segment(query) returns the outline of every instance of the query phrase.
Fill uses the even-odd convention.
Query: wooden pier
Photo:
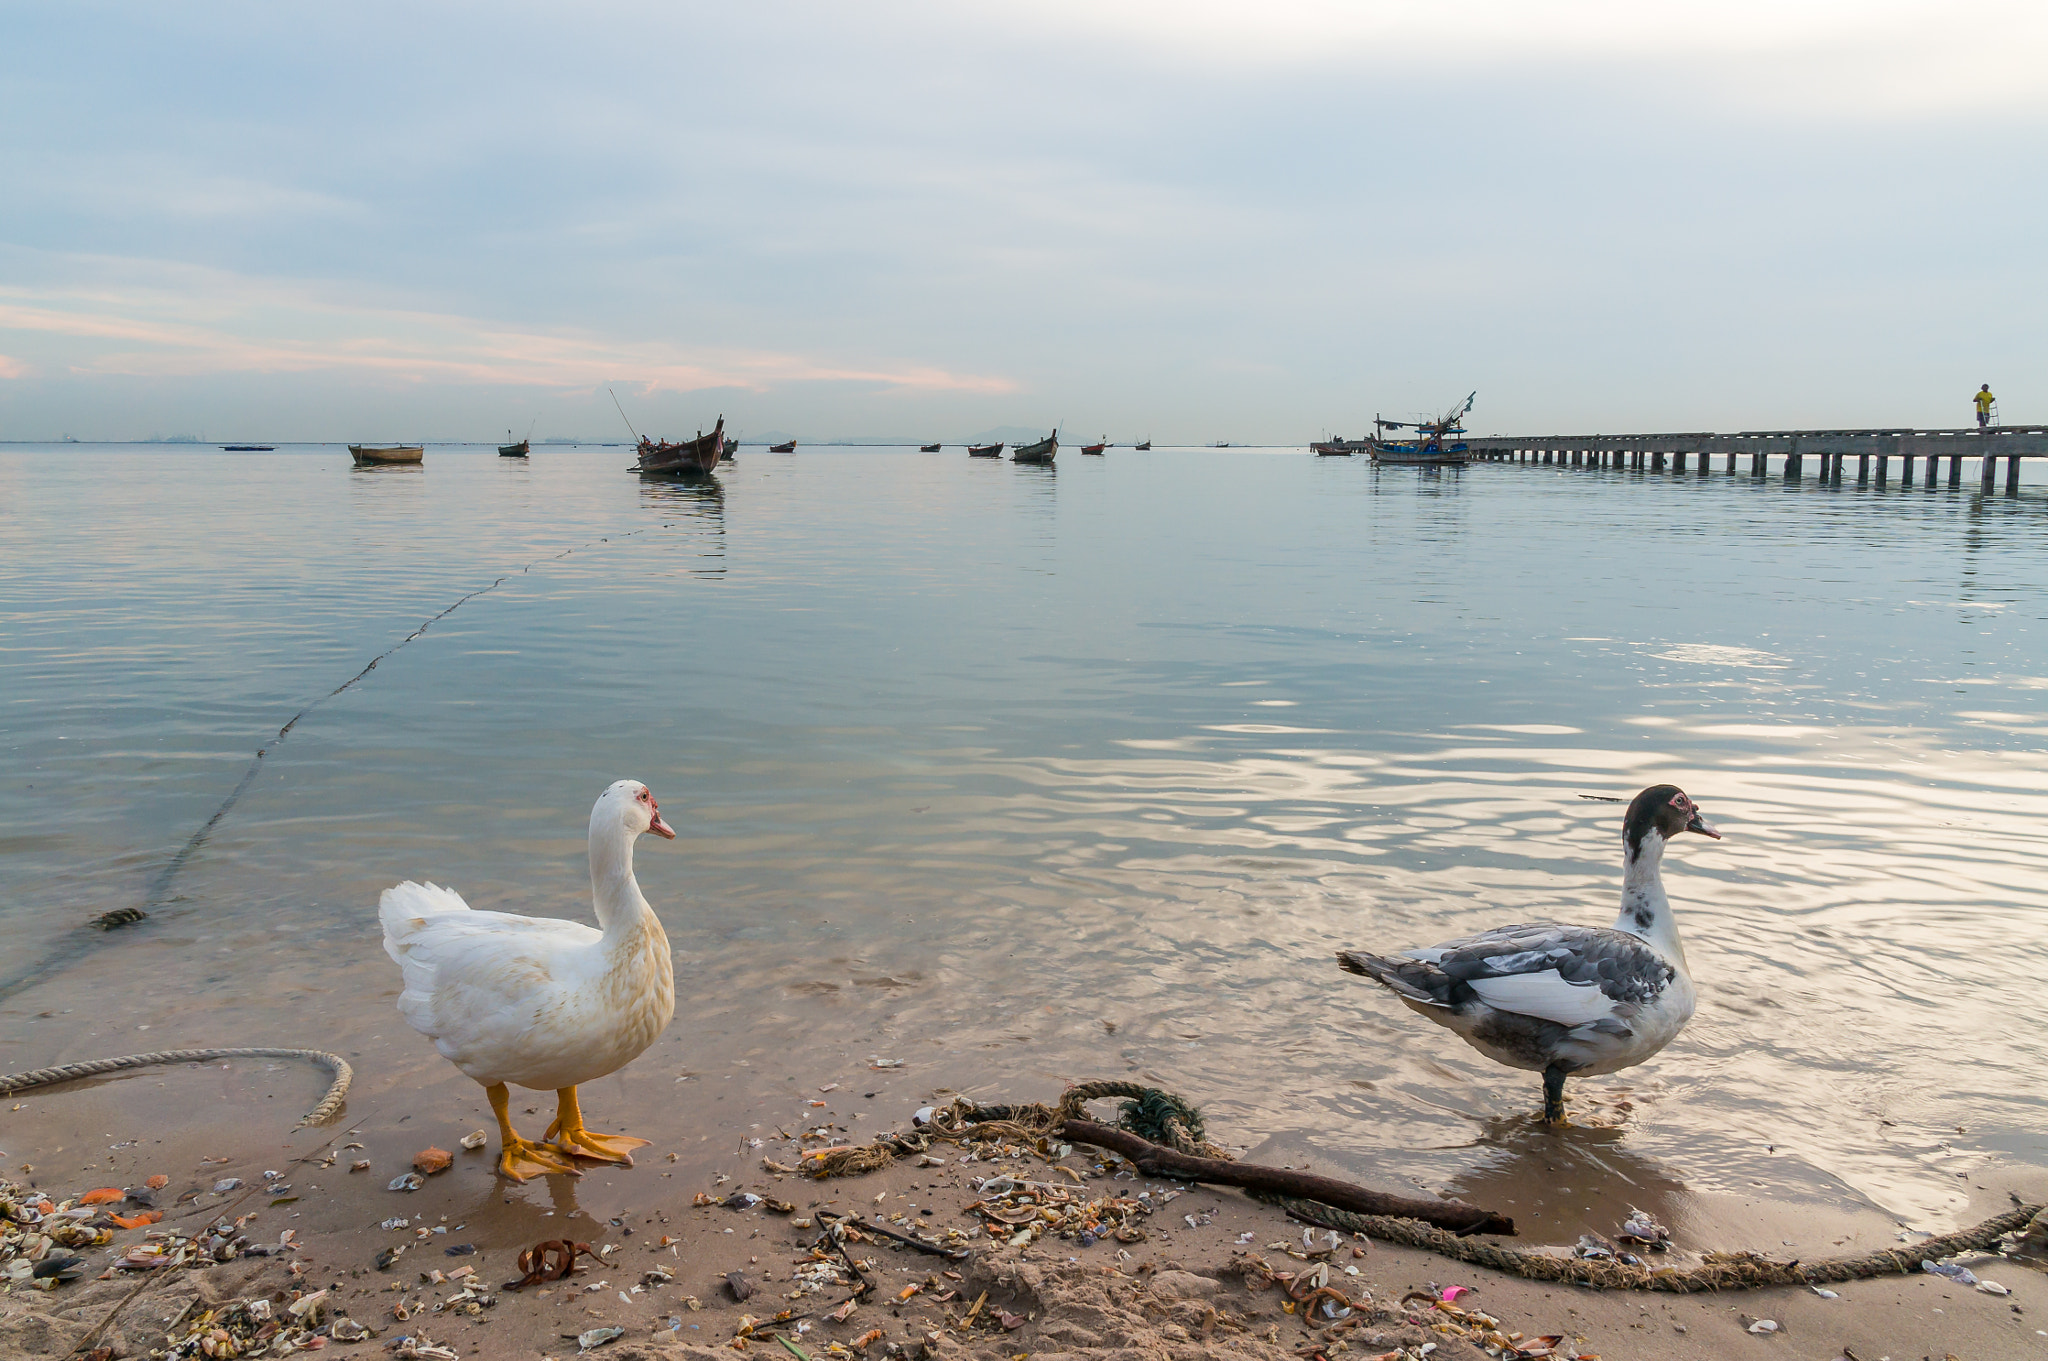
[[[1581,468],[1609,468],[1662,473],[1707,475],[1717,457],[1731,476],[1744,461],[1748,477],[1768,477],[1774,460],[1786,481],[1802,480],[1807,458],[1817,458],[1819,479],[1838,485],[1844,480],[1846,460],[1855,459],[1857,483],[1888,483],[1894,458],[1900,463],[1899,486],[1913,487],[1918,460],[1925,487],[1935,488],[1946,459],[1948,487],[1961,487],[1964,462],[1976,461],[1981,491],[1993,493],[1999,461],[2005,462],[2005,494],[2017,495],[2021,458],[2048,457],[2048,426],[2002,426],[1989,429],[1859,429],[1636,434],[1466,437],[1463,442],[1472,460]]]

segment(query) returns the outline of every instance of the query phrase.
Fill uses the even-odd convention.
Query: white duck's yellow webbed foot
[[[505,1142],[498,1166],[499,1174],[521,1184],[532,1176],[561,1174],[581,1176],[581,1169],[552,1144],[531,1141],[515,1136]]]
[[[633,1166],[632,1149],[648,1146],[650,1141],[626,1135],[602,1135],[591,1132],[584,1126],[575,1087],[558,1091],[558,1116],[545,1135],[554,1148],[576,1157]]]
[[[580,1169],[558,1150],[546,1144],[527,1140],[517,1134],[509,1121],[509,1093],[504,1083],[487,1087],[487,1096],[500,1125],[502,1151],[498,1164],[499,1174],[520,1183],[536,1175],[562,1174],[580,1176]]]

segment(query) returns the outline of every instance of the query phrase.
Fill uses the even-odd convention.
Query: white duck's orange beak
[[[677,833],[662,818],[659,813],[658,808],[650,795],[651,824],[648,830],[666,839],[675,839]]]

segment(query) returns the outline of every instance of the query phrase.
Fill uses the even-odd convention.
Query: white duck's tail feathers
[[[434,917],[471,911],[468,904],[454,890],[433,885],[407,881],[382,892],[380,898],[379,913],[387,954],[403,965],[402,949],[408,940]]]
[[[1408,958],[1389,958],[1358,951],[1338,951],[1339,966],[1349,972],[1373,979],[1406,1000],[1433,1007],[1454,1007],[1457,1001],[1452,995],[1453,981],[1432,964]]]

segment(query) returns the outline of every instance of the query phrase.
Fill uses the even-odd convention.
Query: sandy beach
[[[1088,1361],[1221,1361],[1224,1358],[1598,1356],[1608,1361],[2048,1356],[2048,1281],[2036,1266],[1985,1254],[1964,1261],[1996,1294],[1927,1274],[1840,1283],[1832,1299],[1801,1287],[1679,1295],[1545,1284],[1459,1264],[1428,1252],[1310,1228],[1226,1189],[1184,1186],[1080,1148],[1050,1159],[1018,1146],[931,1150],[863,1176],[823,1179],[772,1170],[796,1164],[800,1149],[851,1136],[852,1121],[815,1123],[847,1093],[806,1093],[768,1131],[709,1156],[661,1139],[631,1169],[592,1164],[582,1177],[514,1188],[492,1172],[493,1150],[462,1149],[482,1104],[435,1102],[398,1119],[262,1136],[283,1114],[273,1101],[236,1128],[167,1127],[161,1135],[107,1148],[94,1131],[59,1122],[86,1102],[11,1101],[8,1177],[55,1202],[160,1176],[161,1222],[116,1231],[110,1244],[84,1252],[89,1271],[47,1294],[20,1284],[0,1298],[0,1357],[65,1357],[88,1337],[118,1358],[164,1354],[167,1326],[182,1338],[204,1315],[248,1334],[234,1301],[267,1300],[271,1318],[319,1293],[307,1319],[360,1340],[314,1342],[341,1353],[522,1358],[576,1355],[578,1336],[612,1356],[1087,1357]],[[1747,1248],[1777,1258],[1847,1255],[1903,1237],[1873,1215],[1841,1229],[1823,1252],[1787,1247],[1786,1233],[1811,1243],[1814,1224],[1798,1207],[1756,1201],[1717,1213],[1730,1238],[1678,1242],[1669,1260],[1696,1261],[1699,1251]],[[974,1211],[1017,1184],[1058,1188],[1046,1200],[1100,1209],[1124,1203],[1127,1241],[1013,1231]],[[118,1270],[109,1264],[164,1234],[194,1236],[221,1223],[263,1255],[188,1269]],[[515,1289],[520,1251],[547,1241],[587,1242],[576,1275]],[[957,1261],[871,1234],[838,1257],[820,1233],[829,1215],[956,1245]],[[1977,1218],[2048,1193],[2048,1178],[2021,1176],[1971,1186]],[[1288,1273],[1301,1282],[1324,1266],[1342,1317],[1306,1319],[1287,1299]],[[413,1192],[385,1189],[430,1147],[451,1150],[449,1169]],[[850,1260],[872,1286],[849,1312]],[[774,1127],[848,1132],[789,1140]]]

